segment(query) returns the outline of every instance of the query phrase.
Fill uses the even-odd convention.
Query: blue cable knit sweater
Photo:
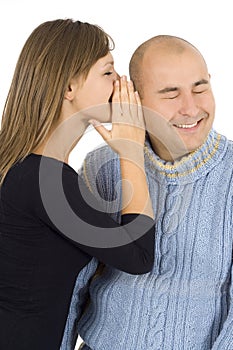
[[[81,336],[92,350],[233,350],[233,284],[232,279],[233,213],[233,143],[217,133],[212,129],[207,140],[198,150],[174,163],[165,162],[156,156],[148,143],[145,149],[145,163],[150,192],[156,219],[156,235],[155,260],[153,272],[138,276],[128,274],[107,266],[102,275],[94,279],[90,288],[91,303],[79,321],[77,328]],[[97,196],[101,195],[107,209],[113,211],[119,210],[120,196],[119,186],[120,172],[118,157],[107,147],[103,147],[87,155],[82,174],[87,184]],[[77,306],[80,287],[85,270],[77,280],[63,341],[66,346],[62,349],[71,349],[72,339],[76,331],[75,318],[79,317]],[[88,265],[89,276],[96,266],[96,261],[92,260],[93,269]]]

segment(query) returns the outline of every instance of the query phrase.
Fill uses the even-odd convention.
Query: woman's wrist
[[[144,168],[144,146],[140,145],[136,144],[138,145],[133,145],[133,147],[127,147],[127,149],[123,150],[119,153],[119,156],[120,162],[125,161],[127,161],[135,164],[135,166],[139,166]]]

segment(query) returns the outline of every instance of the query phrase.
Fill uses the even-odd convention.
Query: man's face
[[[143,73],[142,78],[143,91],[141,95],[142,103],[144,107],[146,124],[154,150],[162,159],[169,160],[176,159],[186,154],[195,150],[203,144],[213,124],[215,109],[215,104],[213,94],[211,89],[210,80],[206,65],[201,55],[193,47],[188,47],[180,51],[170,51],[166,48],[152,48],[147,50],[143,59],[142,68]]]

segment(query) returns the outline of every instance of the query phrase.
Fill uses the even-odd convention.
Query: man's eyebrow
[[[194,87],[204,84],[209,84],[209,81],[205,79],[201,79],[201,80],[194,83],[193,85]]]
[[[159,94],[163,94],[171,92],[175,92],[179,90],[179,88],[177,87],[168,87],[164,88],[158,91]],[[194,87],[196,87],[203,84],[209,84],[209,81],[205,79],[202,79],[198,81],[193,84]]]
[[[176,87],[166,87],[166,88],[159,90],[158,93],[163,94],[165,93],[177,91],[179,89]]]

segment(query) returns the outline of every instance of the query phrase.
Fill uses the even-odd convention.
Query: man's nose
[[[192,93],[186,93],[182,95],[181,101],[180,112],[181,114],[193,117],[197,115],[199,111],[195,98],[195,95]]]

